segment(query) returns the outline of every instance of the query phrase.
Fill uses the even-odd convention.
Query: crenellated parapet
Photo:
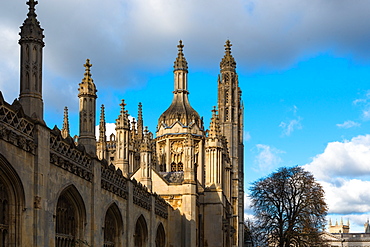
[[[151,196],[152,194],[148,191],[147,187],[143,186],[142,184],[137,182],[136,180],[132,180],[134,186],[133,189],[133,203],[149,211],[151,211],[152,207]]]
[[[102,163],[101,168],[101,187],[106,190],[114,194],[127,200],[128,196],[128,179],[127,179],[122,175],[122,171],[120,169],[116,169],[114,165],[112,164],[108,166],[108,164],[106,160],[102,160],[101,163]]]
[[[170,205],[160,196],[155,193],[154,192],[155,204],[155,214],[163,218],[167,219],[168,217],[168,208]]]
[[[84,146],[80,145],[76,146],[72,138],[69,135],[67,138],[63,138],[59,129],[55,126],[53,130],[50,133],[50,163],[55,165],[88,181],[92,182],[93,177],[92,166],[92,159],[86,152]]]
[[[17,99],[11,105],[5,102],[0,91],[0,139],[4,140],[30,153],[35,154],[36,149],[37,145],[34,141],[34,130],[35,126],[34,122],[30,119],[24,114],[22,106]]]

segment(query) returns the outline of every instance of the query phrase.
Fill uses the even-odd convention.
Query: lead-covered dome
[[[188,65],[183,53],[183,46],[181,39],[178,46],[178,55],[174,64],[174,97],[172,102],[170,106],[160,117],[158,121],[158,127],[164,124],[167,127],[171,127],[174,123],[179,122],[185,127],[195,124],[201,128],[202,123],[199,115],[191,106],[188,99],[187,81]]]

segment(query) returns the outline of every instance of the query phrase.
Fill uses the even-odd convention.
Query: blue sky
[[[78,134],[78,110],[77,89],[85,71],[83,65],[87,57],[91,60],[93,78],[98,90],[98,106],[105,104],[107,122],[113,123],[118,116],[120,99],[125,99],[129,113],[136,117],[138,101],[143,103],[144,123],[154,133],[158,117],[171,104],[173,85],[173,63],[176,57],[178,40],[182,39],[185,45],[184,53],[189,65],[189,96],[192,106],[203,116],[208,127],[212,107],[217,103],[217,77],[226,39],[230,39],[233,45],[232,52],[236,60],[245,111],[245,184],[246,192],[251,182],[269,174],[281,166],[304,165],[324,186],[332,220],[350,219],[352,232],[363,232],[363,224],[370,216],[370,25],[369,16],[370,2],[365,0],[314,0],[310,1],[288,0],[211,0],[111,0],[106,3],[98,0],[50,0],[46,1],[40,0],[36,10],[41,26],[45,29],[44,68],[43,84],[44,88],[45,119],[49,127],[61,127],[64,106],[69,106],[72,134]],[[0,9],[0,89],[8,102],[12,102],[19,95],[19,28],[26,16],[27,8],[23,0],[5,2]],[[251,213],[247,207],[246,216]]]

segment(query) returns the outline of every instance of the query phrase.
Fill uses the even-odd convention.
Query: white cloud
[[[255,216],[254,215],[253,211],[250,206],[251,205],[251,201],[249,196],[245,193],[244,196],[244,217],[245,221],[247,219],[251,219]]]
[[[154,72],[170,70],[176,54],[176,44],[179,39],[183,39],[185,44],[185,54],[192,68],[201,66],[203,71],[208,68],[217,74],[218,64],[223,53],[223,43],[228,38],[234,43],[233,50],[240,68],[256,69],[265,68],[272,69],[286,68],[301,58],[314,56],[319,52],[330,50],[336,55],[349,54],[355,59],[365,60],[370,57],[370,23],[365,21],[368,17],[369,1],[359,0],[354,4],[347,0],[329,1],[314,0],[310,1],[287,0],[283,1],[267,0],[263,1],[251,0],[234,1],[212,0],[174,0],[170,2],[163,0],[111,0],[102,4],[99,0],[64,1],[51,0],[40,2],[36,7],[39,21],[45,30],[44,68],[47,75],[61,80],[54,80],[51,86],[56,89],[44,92],[51,95],[54,91],[63,90],[66,84],[76,85],[82,78],[84,70],[82,64],[86,58],[91,58],[93,78],[97,83],[102,82],[113,89],[120,87],[123,90],[142,86],[147,81],[147,74],[138,71]],[[11,68],[5,70],[10,78],[0,77],[2,90],[11,91],[11,88],[3,85],[13,85],[18,79],[18,52],[18,28],[26,17],[27,5],[19,1],[7,1],[0,10],[0,57],[0,61],[5,61]],[[55,104],[67,95],[74,98],[76,93],[65,92],[56,97]],[[88,19],[81,13],[89,13]],[[64,104],[60,103],[59,108],[63,109]],[[18,93],[13,90],[13,98]]]
[[[329,143],[323,153],[315,156],[310,164],[305,165],[305,169],[306,169],[314,173],[317,179],[326,181],[330,181],[334,177],[340,177],[347,178],[359,176],[370,176],[370,135],[361,135],[351,139],[350,141],[334,142]]]
[[[337,124],[335,125],[339,128],[343,128],[347,129],[349,128],[362,126],[360,125],[362,124],[349,120],[341,124]]]
[[[244,131],[243,140],[245,141],[249,141],[251,138],[250,132],[248,131]]]
[[[365,121],[370,120],[370,109],[366,108],[366,110],[365,108],[362,112],[362,116]],[[370,108],[370,106],[366,106],[369,107]]]
[[[365,93],[364,97],[357,99],[356,98],[353,102],[354,105],[365,103],[367,103],[369,101],[370,97],[370,90],[369,90]]]
[[[255,157],[254,164],[255,162],[255,170],[256,170],[263,173],[268,173],[279,165],[282,161],[281,157],[279,155],[285,152],[269,146],[267,145],[261,144],[257,144],[256,146],[258,154]]]
[[[299,117],[296,119],[294,119],[287,122],[281,122],[279,126],[280,127],[283,129],[282,135],[285,136],[290,136],[292,132],[298,129],[302,129],[301,120],[303,119]],[[296,112],[296,109],[295,110]]]
[[[362,108],[362,114],[361,116],[364,121],[366,121],[370,120],[370,90],[368,90],[362,98],[357,99],[353,101],[353,104],[358,106]]]
[[[106,123],[106,136],[108,141],[109,139],[111,134],[116,134],[116,133],[115,129],[116,125],[115,123]],[[99,140],[99,126],[98,124],[95,128],[96,132],[96,139]]]
[[[321,182],[325,191],[325,195],[328,205],[329,209],[329,213],[342,214],[349,214],[354,212],[359,213],[370,213],[370,181],[364,181],[357,179],[341,179],[341,181],[336,184],[325,182]]]
[[[353,223],[353,229],[356,231],[363,231],[362,224],[366,221],[370,214],[370,135],[362,135],[340,142],[333,142],[329,143],[323,153],[313,158],[312,162],[304,166],[305,169],[313,173],[315,177],[323,186],[327,203],[329,208],[329,213],[338,216],[349,218]]]

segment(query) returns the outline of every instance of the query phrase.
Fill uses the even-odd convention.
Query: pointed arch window
[[[76,209],[70,200],[63,195],[59,198],[57,206],[56,223],[56,246],[58,247],[71,246],[75,243],[77,227],[76,222],[77,215],[76,214]]]
[[[157,229],[155,243],[155,247],[165,247],[165,233],[164,228],[162,223],[160,223]]]
[[[1,180],[0,181],[0,247],[3,247],[8,246],[9,221],[8,220],[9,218],[9,198],[8,193],[5,186]]]
[[[104,247],[113,247],[120,246],[120,239],[121,239],[120,235],[122,235],[122,218],[118,208],[116,204],[113,204],[107,211],[105,218],[104,227]]]
[[[148,231],[146,222],[143,216],[141,215],[138,219],[136,223],[135,229],[134,240],[134,246],[137,247],[145,247],[147,246],[148,236]]]
[[[85,209],[83,201],[75,187],[71,186],[61,194],[58,200],[56,210],[56,217],[55,240],[55,247],[65,247],[74,246],[76,243],[76,241],[85,241],[83,234],[83,228],[85,216]]]
[[[171,172],[173,172],[177,171],[176,167],[176,163],[174,162],[172,162],[171,165]]]
[[[180,161],[177,165],[177,171],[183,171],[183,163]]]
[[[9,162],[0,154],[0,247],[15,246],[21,246],[21,242],[22,237],[21,233],[22,219],[20,216],[22,211],[25,207],[24,200],[24,191],[22,183],[17,173]]]

